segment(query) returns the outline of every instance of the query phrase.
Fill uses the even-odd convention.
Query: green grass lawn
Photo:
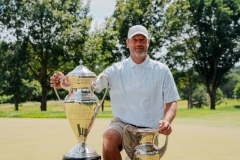
[[[47,104],[47,111],[40,111],[40,103],[34,102],[22,103],[24,104],[19,105],[19,110],[17,111],[16,112],[12,104],[0,104],[0,117],[9,118],[66,118],[63,107],[64,106],[57,101],[55,102],[51,102]],[[109,101],[105,101],[105,106],[104,111],[101,111],[101,107],[97,117],[100,118],[111,118],[113,117],[111,111],[110,103]]]
[[[191,109],[187,109],[187,101],[179,101],[178,104],[178,109],[177,118],[192,119],[201,119],[213,121],[236,122],[240,122],[240,101],[234,100],[225,100],[225,102],[221,104],[216,106],[216,110],[210,110],[209,107],[205,107],[200,109],[196,108]],[[36,103],[32,102],[25,103],[20,105],[18,111],[15,111],[13,105],[11,104],[1,104],[0,107],[0,117],[11,118],[66,118],[63,108],[61,104],[57,101],[58,102],[51,102],[47,104],[47,111],[40,111],[40,103],[34,102]],[[105,101],[104,106],[104,111],[100,110],[97,116],[97,118],[111,118],[113,117],[111,111],[110,103],[109,101]],[[5,106],[11,106],[13,107],[9,107],[5,108]]]

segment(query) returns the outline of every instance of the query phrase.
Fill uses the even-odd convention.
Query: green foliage
[[[202,108],[204,106],[209,106],[209,95],[208,97],[206,90],[202,87],[197,88],[195,91],[194,89],[193,96],[193,103],[195,104],[197,108]]]
[[[39,101],[41,94],[41,88],[39,82],[34,80],[35,81],[31,81],[22,79],[22,86],[20,88],[19,94],[20,94],[19,98],[19,102],[18,103],[22,102],[31,101]],[[8,102],[11,103],[15,102],[14,94],[12,95],[4,95],[0,96],[0,103],[4,103]]]
[[[35,100],[40,98],[40,86],[38,82],[36,81],[32,81],[27,71],[27,67],[25,63],[24,56],[21,51],[23,51],[19,47],[19,46],[18,42],[9,45],[4,42],[2,42],[0,46],[2,52],[0,58],[1,63],[1,67],[0,69],[1,73],[5,73],[0,75],[0,88],[1,90],[0,95],[4,95],[2,99],[4,103],[5,101],[15,103],[16,110],[18,110],[18,103],[23,102],[29,100]],[[8,98],[11,97],[11,99]]]
[[[91,18],[87,15],[89,12],[89,0],[85,7],[83,4],[83,0],[67,0],[61,1],[44,0],[40,1],[34,0],[17,1],[13,0],[1,0],[0,15],[0,22],[3,27],[13,32],[11,35],[17,40],[16,48],[20,48],[29,72],[32,78],[38,80],[42,88],[42,101],[41,110],[46,110],[46,102],[47,92],[49,88],[49,77],[56,71],[60,70],[64,72],[69,72],[74,67],[79,64],[78,61],[83,57],[82,52],[87,35],[90,28]],[[19,63],[19,59],[14,62]]]
[[[97,75],[101,73],[104,69],[120,59],[121,55],[118,53],[114,52],[115,46],[117,45],[117,41],[116,37],[112,36],[116,33],[110,28],[106,29],[102,28],[103,27],[108,27],[105,25],[103,26],[99,28],[95,28],[95,30],[89,34],[84,46],[84,59],[83,57],[84,65],[86,66]]]
[[[209,106],[210,102],[209,104],[210,101],[209,97],[206,91],[203,87],[198,87],[198,88],[194,90],[193,95],[193,103],[194,103],[196,107],[201,108],[204,106]],[[216,92],[216,105],[221,105],[219,104],[223,103],[224,99],[223,99],[224,97],[222,92],[219,87]]]
[[[225,76],[224,77],[222,84],[220,86],[221,89],[225,98],[232,98],[234,94],[234,89],[239,81],[240,78],[240,74],[235,73],[237,72],[232,71],[232,72],[228,74]]]
[[[216,100],[215,101],[217,102],[214,102],[218,105],[221,105],[219,104],[223,103],[224,96],[220,88],[218,88],[216,92]]]
[[[2,95],[4,96],[0,96],[0,103],[5,103],[10,102],[10,101],[12,98],[12,96],[10,96]]]
[[[4,118],[8,117],[15,118],[66,118],[65,113],[62,111],[51,111],[47,112],[37,111],[17,111],[19,112],[13,111],[9,111],[1,112],[0,110],[0,117],[4,117]]]
[[[3,41],[0,45],[0,50],[1,54],[0,59],[1,64],[0,71],[2,73],[4,73],[0,75],[0,85],[1,95],[12,96],[13,100],[12,100],[15,105],[15,110],[18,110],[18,105],[21,101],[21,91],[23,88],[23,79],[26,78],[27,80],[28,76],[27,67],[25,63],[25,57],[20,46],[21,42],[16,42],[10,45],[4,42]]]
[[[239,100],[240,96],[240,78],[234,90],[234,95],[236,95]]]
[[[1,52],[2,52],[0,58],[1,63],[1,67],[0,69],[1,73],[5,73],[0,75],[0,88],[2,92],[1,95],[11,96],[12,98],[8,101],[15,104],[15,110],[18,110],[19,103],[22,102],[26,101],[28,99],[25,94],[26,92],[23,93],[22,91],[27,91],[29,89],[24,83],[24,79],[28,79],[29,83],[33,78],[29,77],[29,73],[27,69],[26,60],[23,50],[23,49],[20,47],[25,45],[21,42],[17,41],[9,44],[10,43],[3,42],[0,44]],[[34,91],[39,91],[38,88]]]
[[[21,102],[30,101],[38,101],[40,100],[41,92],[41,87],[38,81],[35,80],[31,81],[26,80],[22,80],[23,82],[23,86],[21,88]]]
[[[184,0],[186,1],[176,0],[169,8],[166,14],[166,21],[165,38],[169,41],[168,45],[170,52],[168,61],[173,66],[190,67],[194,67],[206,88],[211,100],[210,109],[215,109],[215,105],[216,91],[223,79],[226,73],[239,61],[240,55],[239,41],[240,35],[239,36],[240,28],[239,20],[240,14],[240,0],[228,0],[230,1],[222,0]]]
[[[114,36],[116,36],[118,40],[118,45],[115,50],[122,55],[126,57],[130,56],[129,55],[129,51],[127,47],[126,49],[126,44],[127,34],[130,27],[134,25],[140,24],[146,27],[148,30],[151,36],[151,41],[148,54],[149,54],[152,58],[155,53],[159,51],[161,46],[163,42],[161,38],[162,34],[162,24],[161,22],[164,14],[164,10],[166,6],[170,3],[170,0],[146,0],[142,1],[136,0],[117,0],[117,4],[116,5],[115,10],[112,16],[108,21],[109,27],[106,28],[112,28],[116,32]]]
[[[85,43],[84,51],[84,55],[83,62],[84,60],[84,65],[88,67],[88,69],[95,73],[97,75],[99,75],[103,70],[109,66],[110,66],[115,62],[119,60],[120,60],[122,55],[116,52],[115,51],[115,46],[117,45],[117,41],[116,37],[112,36],[116,33],[112,29],[107,27],[107,24],[105,24],[99,28],[95,28],[95,30],[89,34],[88,38]],[[105,92],[105,90],[104,90],[100,93],[95,93],[100,100],[102,99]],[[110,99],[109,92],[107,92],[105,99],[108,100]],[[104,104],[103,102],[102,109],[104,109]],[[104,29],[104,28],[108,28],[108,29]]]
[[[176,84],[178,88],[178,91],[182,100],[188,100],[188,108],[192,109],[193,108],[192,95],[193,91],[197,88],[200,82],[197,74],[192,68],[188,68],[190,69],[179,71],[173,70],[173,74]]]
[[[239,66],[235,66],[234,69],[233,67],[231,71],[234,73],[235,73],[240,76],[240,66],[238,65]]]
[[[51,88],[48,93],[48,100],[58,100],[57,96],[53,88]],[[67,95],[70,93],[66,90],[64,89],[58,89],[57,91],[60,98],[62,101],[66,96]]]

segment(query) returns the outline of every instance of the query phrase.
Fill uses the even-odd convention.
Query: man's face
[[[127,40],[127,47],[128,47],[130,51],[130,55],[135,57],[137,58],[146,57],[149,44],[149,41],[144,35],[140,34],[136,34],[138,35],[134,35],[132,38]]]

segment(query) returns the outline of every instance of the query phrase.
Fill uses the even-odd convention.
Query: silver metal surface
[[[65,98],[63,103],[59,97],[59,96],[55,87],[54,89],[60,102],[62,102],[64,107],[63,107],[67,118],[70,125],[79,143],[73,148],[66,153],[63,157],[64,160],[73,159],[94,159],[98,159],[102,157],[96,153],[97,152],[86,144],[86,140],[89,133],[91,129],[97,114],[102,103],[105,97],[108,87],[106,88],[105,93],[100,104],[97,97],[97,96],[93,94],[94,90],[91,88],[96,88],[100,86],[91,86],[92,82],[96,80],[96,75],[92,72],[82,65],[82,61],[80,61],[80,65],[66,75],[67,80],[70,84],[70,86],[63,86],[63,77],[60,78],[60,84],[62,88],[68,90],[69,94]],[[99,78],[101,79],[105,78],[108,83],[107,77],[104,76]]]
[[[88,146],[84,143],[78,143],[78,144],[66,153],[63,157],[63,159],[66,158],[64,159],[71,158],[76,159],[80,158],[80,159],[84,158],[88,159],[86,158],[90,158],[99,157],[99,156],[95,150]]]
[[[164,154],[167,148],[168,138],[168,136],[166,136],[164,147],[158,148],[158,140],[159,132],[157,129],[145,128],[137,128],[130,125],[128,125],[124,128],[123,139],[123,146],[128,156],[127,159],[136,160],[160,160]]]

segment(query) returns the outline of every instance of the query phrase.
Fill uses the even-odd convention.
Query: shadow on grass
[[[235,105],[234,108],[239,109],[240,109],[240,105]]]

